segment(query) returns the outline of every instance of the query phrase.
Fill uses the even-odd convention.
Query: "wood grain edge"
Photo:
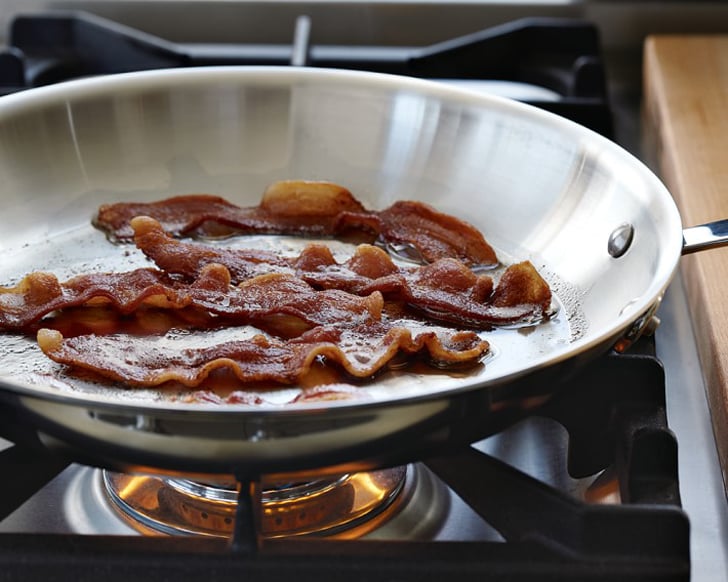
[[[728,278],[723,279],[726,283],[725,289],[716,288],[716,273],[720,273],[727,261],[712,254],[720,251],[709,251],[702,254],[682,258],[680,268],[684,283],[709,406],[714,434],[723,477],[724,486],[728,487],[728,345],[725,335],[728,331],[716,318],[714,301],[721,296],[728,304]],[[643,103],[643,146],[648,164],[657,172],[672,194],[685,222],[691,225],[700,213],[693,208],[696,185],[692,178],[684,157],[679,152],[696,145],[689,142],[672,121],[678,113],[668,98],[672,89],[670,82],[665,76],[666,63],[662,62],[662,53],[665,43],[675,42],[673,37],[647,37],[644,48]]]

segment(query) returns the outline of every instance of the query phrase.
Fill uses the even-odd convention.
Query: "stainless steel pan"
[[[48,381],[59,368],[39,354],[33,342],[15,335],[0,335],[0,382],[5,435],[46,443],[93,463],[128,470],[258,473],[335,466],[337,470],[390,463],[488,435],[547,399],[561,379],[648,322],[676,268],[684,243],[680,217],[666,188],[642,164],[614,144],[564,119],[508,100],[473,94],[435,83],[383,75],[308,69],[216,68],[148,72],[82,80],[0,98],[0,252],[0,283],[8,285],[32,270],[53,270],[60,278],[89,270],[129,269],[146,263],[133,249],[112,245],[89,222],[100,203],[124,200],[153,200],[182,193],[205,192],[221,195],[240,205],[256,205],[265,186],[278,179],[327,179],[345,185],[370,208],[383,208],[398,199],[419,199],[474,223],[505,258],[530,259],[546,275],[563,304],[557,319],[528,332],[511,330],[491,334],[495,356],[474,372],[455,374],[392,370],[365,386],[368,400],[266,406],[183,404],[160,392],[104,386],[64,376]],[[296,392],[288,387],[268,396],[283,403]],[[251,237],[252,244],[271,244],[271,238]]]

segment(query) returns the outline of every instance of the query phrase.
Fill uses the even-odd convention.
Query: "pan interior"
[[[4,210],[0,218],[0,285],[12,285],[31,271],[48,270],[62,279],[84,272],[129,269],[150,264],[132,247],[112,244],[89,223],[100,203],[128,200],[151,201],[174,195],[201,192],[220,195],[241,206],[256,205],[267,184],[280,179],[329,180],[347,186],[368,208],[381,209],[400,199],[420,199],[479,227],[505,260],[531,259],[559,295],[560,314],[541,326],[484,334],[493,346],[493,356],[474,371],[391,370],[364,387],[375,402],[415,398],[507,382],[532,370],[557,363],[612,340],[660,295],[674,270],[680,247],[680,220],[662,185],[640,164],[606,140],[561,119],[503,99],[482,97],[435,84],[379,75],[323,71],[221,68],[132,74],[69,83],[0,100],[0,172]],[[195,407],[177,402],[178,390],[131,390],[72,377],[41,355],[32,339],[6,333],[0,337],[0,377],[7,388],[56,396],[132,405]],[[307,242],[288,237],[257,236],[226,240],[220,244],[281,248],[296,252]],[[633,245],[620,260],[609,256],[606,244],[611,233],[626,222],[635,228]],[[267,390],[265,398],[274,408],[296,396],[297,386]],[[349,251],[344,243],[332,243],[342,256]]]

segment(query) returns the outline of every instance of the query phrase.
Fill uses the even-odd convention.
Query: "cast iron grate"
[[[568,472],[575,476],[592,475],[608,467],[616,469],[623,504],[615,505],[587,504],[469,446],[424,462],[504,538],[505,542],[395,541],[304,539],[261,540],[254,527],[248,486],[242,484],[235,532],[231,541],[191,538],[42,534],[0,534],[0,579],[153,580],[207,576],[217,580],[247,579],[268,581],[291,580],[440,580],[449,575],[465,580],[564,581],[645,581],[690,580],[689,521],[681,508],[677,470],[677,443],[666,421],[663,369],[651,352],[630,354],[608,354],[560,388],[557,398],[537,413],[558,420],[569,432]],[[43,450],[14,446],[0,455],[1,474],[15,476],[0,483],[0,517],[4,517],[66,466],[66,462]]]
[[[0,94],[85,76],[174,67],[223,65],[288,65],[362,70],[435,79],[500,80],[534,85],[552,91],[559,98],[523,97],[523,101],[571,119],[608,137],[614,134],[598,31],[591,23],[573,19],[533,18],[519,20],[423,47],[341,45],[318,45],[311,42],[315,28],[306,16],[299,17],[290,44],[193,44],[175,43],[90,14],[60,12],[18,16],[11,22],[8,46],[0,55]]]

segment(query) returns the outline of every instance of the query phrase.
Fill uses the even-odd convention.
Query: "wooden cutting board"
[[[722,218],[728,218],[728,35],[701,36],[655,36],[646,40],[644,56],[644,127],[646,153],[673,195],[680,209],[684,226],[692,226]],[[682,257],[681,264],[705,381],[725,484],[728,481],[728,247]]]

